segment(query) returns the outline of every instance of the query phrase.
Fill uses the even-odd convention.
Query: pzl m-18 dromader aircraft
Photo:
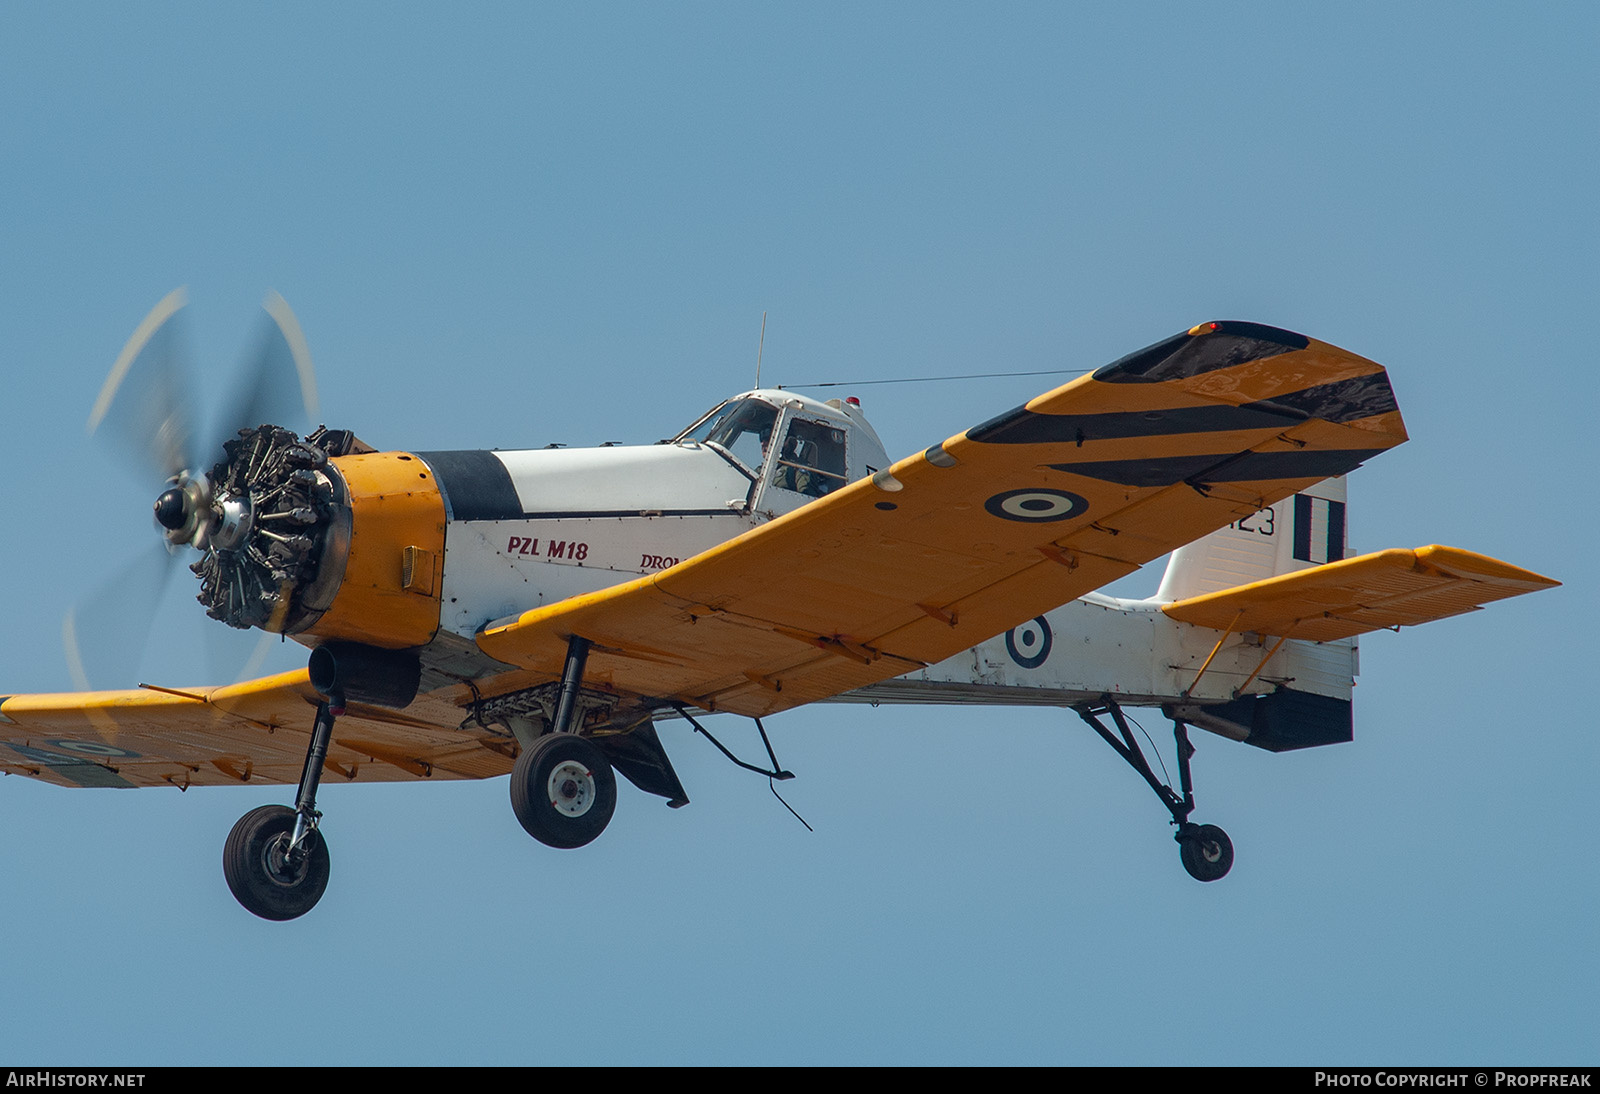
[[[172,551],[191,547],[207,613],[230,626],[290,635],[311,649],[308,668],[230,685],[7,696],[0,704],[0,769],[69,787],[127,787],[299,782],[294,806],[262,806],[241,818],[224,845],[225,880],[247,910],[276,921],[304,915],[323,894],[330,866],[315,799],[321,782],[509,777],[513,812],[532,837],[557,849],[584,846],[605,830],[617,802],[615,772],[676,807],[688,799],[652,724],[659,718],[732,714],[757,719],[814,701],[1053,705],[1072,709],[1145,779],[1171,814],[1184,868],[1202,882],[1228,873],[1234,849],[1221,828],[1191,823],[1190,726],[1277,752],[1350,740],[1357,634],[1442,618],[1558,582],[1470,552],[1437,545],[1346,557],[1345,473],[1407,438],[1385,369],[1359,356],[1285,330],[1243,322],[1205,322],[892,464],[854,400],[820,402],[780,390],[753,390],[722,403],[666,443],[577,450],[378,452],[342,429],[299,434],[261,421],[271,375],[310,391],[310,362],[294,317],[276,296],[255,394],[227,424],[246,426],[210,451],[188,452],[181,382],[169,362],[174,293],[143,322],[117,362],[91,420],[141,434],[168,481],[154,515]],[[1179,788],[1158,779],[1129,726],[1125,707],[1158,707],[1174,725]],[[1156,596],[1125,600],[1095,590],[1170,552]]]

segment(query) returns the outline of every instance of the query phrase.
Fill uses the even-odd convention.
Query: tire
[[[1229,872],[1234,860],[1234,850],[1230,838],[1221,828],[1213,825],[1187,826],[1178,836],[1182,864],[1191,877],[1203,882],[1219,880]]]
[[[570,849],[587,845],[604,831],[614,812],[616,800],[616,778],[602,751],[590,741],[570,732],[545,735],[518,757],[511,776],[510,792],[513,811],[524,829],[538,841],[554,848]]]
[[[289,869],[283,858],[295,826],[296,812],[287,806],[271,805],[258,808],[244,815],[231,830],[223,851],[223,870],[229,888],[240,904],[254,915],[272,921],[287,921],[303,915],[316,905],[326,888],[330,873],[330,857],[325,840],[318,831],[310,836],[314,844],[297,869]]]

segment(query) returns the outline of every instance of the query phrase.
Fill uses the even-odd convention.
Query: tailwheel
[[[308,831],[298,852],[291,855],[291,845],[296,825],[296,811],[286,806],[268,805],[249,812],[236,823],[226,841],[223,854],[224,874],[231,892],[244,908],[264,920],[282,921],[297,918],[312,909],[324,893],[330,874],[329,851],[318,830]]]
[[[1216,881],[1227,875],[1234,861],[1233,845],[1227,834],[1217,826],[1192,824],[1188,819],[1195,807],[1191,773],[1191,760],[1195,750],[1188,736],[1186,721],[1164,709],[1173,722],[1180,792],[1158,778],[1152,769],[1119,704],[1109,695],[1103,695],[1098,702],[1075,708],[1081,719],[1093,729],[1145,780],[1171,814],[1183,866],[1192,877],[1203,882]],[[1099,719],[1108,714],[1116,726],[1115,734]]]
[[[1203,882],[1219,880],[1230,871],[1234,858],[1234,850],[1230,839],[1224,830],[1214,825],[1183,824],[1175,837],[1180,847],[1180,855],[1183,866],[1192,877]]]
[[[519,756],[512,773],[510,790],[513,812],[526,831],[540,842],[555,848],[575,848],[588,844],[602,833],[612,817],[616,801],[616,781],[611,766],[599,748],[590,741],[573,733],[551,733],[540,738]]]

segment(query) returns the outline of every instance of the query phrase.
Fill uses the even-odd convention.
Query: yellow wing
[[[1358,464],[1407,439],[1386,372],[1371,361],[1290,332],[1244,323],[1212,323],[1151,346],[666,571],[490,624],[477,638],[488,655],[548,677],[558,677],[569,636],[592,641],[586,684],[713,709],[761,716],[896,676],[945,658],[1094,589],[1200,536]]]
[[[306,669],[229,686],[175,690],[139,690],[10,696],[0,703],[0,770],[67,786],[141,787],[297,782],[304,763],[317,700]],[[482,778],[509,772],[515,752],[510,742],[478,726],[461,727],[462,709],[426,694],[402,712],[352,703],[336,724],[324,778],[390,782],[414,778]]]
[[[1414,549],[1393,549],[1360,556],[1173,603],[1161,609],[1173,619],[1217,629],[1328,642],[1384,628],[1418,624],[1470,611],[1490,602],[1559,585],[1557,581],[1472,552],[1436,545]]]

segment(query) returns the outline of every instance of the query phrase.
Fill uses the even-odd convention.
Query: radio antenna
[[[760,389],[760,376],[762,355],[764,348],[764,335],[767,316],[767,312],[764,309],[762,320],[760,338],[758,345],[758,355],[755,379],[755,388]]]

